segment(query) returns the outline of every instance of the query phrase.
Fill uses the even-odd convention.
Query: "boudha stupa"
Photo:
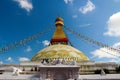
[[[60,17],[58,17],[55,21],[55,25],[56,29],[54,33],[50,42],[50,44],[47,48],[43,48],[45,49],[39,51],[32,59],[32,61],[40,61],[44,58],[51,59],[62,58],[68,60],[68,59],[71,60],[79,60],[77,61],[84,60],[89,60],[87,56],[82,52],[69,45],[68,46],[69,40],[66,35],[64,31],[63,30],[64,23],[62,18]]]

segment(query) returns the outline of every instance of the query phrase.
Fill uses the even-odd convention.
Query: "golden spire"
[[[63,20],[60,16],[56,18],[55,23],[56,29],[51,40],[51,43],[52,45],[57,44],[66,44],[67,46],[68,42],[68,39],[65,34],[62,28],[64,25],[64,24]]]
[[[56,18],[55,23],[56,27],[58,25],[64,26],[64,24],[63,20],[60,16]]]

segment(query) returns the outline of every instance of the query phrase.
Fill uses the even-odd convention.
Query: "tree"
[[[98,68],[96,71],[95,69],[95,74],[100,74],[101,72],[100,68],[99,70]]]
[[[95,70],[95,74],[101,74],[101,70],[100,69],[96,69],[98,70]],[[109,74],[109,70],[107,69],[103,69],[106,74]]]
[[[120,66],[116,67],[116,72],[119,73],[120,73]]]
[[[110,73],[108,69],[103,69],[105,73],[109,74]]]

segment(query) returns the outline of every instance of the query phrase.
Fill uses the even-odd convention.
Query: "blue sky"
[[[8,44],[12,43],[16,41],[22,40],[28,37],[38,33],[52,26],[54,27],[51,31],[48,32],[36,39],[26,44],[15,49],[12,49],[4,53],[0,53],[0,64],[3,63],[5,64],[18,63],[21,61],[29,60],[40,50],[46,47],[46,46],[49,42],[55,29],[54,25],[54,21],[59,14],[64,20],[65,26],[66,26],[74,30],[79,33],[87,36],[96,40],[114,47],[119,49],[120,43],[120,4],[120,0],[68,0],[53,0],[55,1],[49,0],[0,0],[0,47],[2,47]],[[114,54],[115,55],[120,56],[118,52],[108,50],[104,48],[97,46],[79,38],[73,34],[72,34],[65,30],[66,33],[69,39],[74,46],[74,47],[78,49],[87,55],[90,59],[90,60],[94,60],[98,62],[100,62],[105,61],[103,62],[111,61],[119,63],[120,61],[118,57],[110,55],[110,54]],[[109,53],[102,52],[102,50],[109,52]]]

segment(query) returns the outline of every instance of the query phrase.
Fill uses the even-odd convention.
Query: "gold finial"
[[[63,20],[61,16],[58,16],[55,21],[55,24],[56,26],[59,25],[63,26],[64,24]]]

